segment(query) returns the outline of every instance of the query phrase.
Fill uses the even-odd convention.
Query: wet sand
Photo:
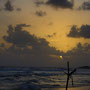
[[[90,90],[90,86],[86,86],[82,87],[78,87],[68,88],[68,90]],[[41,90],[67,90],[64,88],[44,88]]]

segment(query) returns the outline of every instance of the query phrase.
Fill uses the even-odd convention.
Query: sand
[[[68,88],[68,90],[90,90],[90,86],[86,86],[82,87],[78,87]],[[64,88],[44,88],[41,90],[67,90]]]

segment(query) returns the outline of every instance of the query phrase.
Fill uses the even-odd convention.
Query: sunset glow
[[[64,59],[63,58],[63,56],[60,56],[60,60]]]
[[[88,62],[90,54],[90,45],[90,18],[90,0],[41,0],[0,0],[0,21],[1,19],[0,26],[0,34],[1,58],[3,57],[1,65],[9,65],[11,64],[17,66],[17,65],[22,66],[60,66],[59,60],[63,60],[60,62],[64,63],[62,65],[63,67],[65,61],[70,60],[77,65],[78,65],[78,61],[82,62],[83,65],[85,63],[84,58]],[[6,55],[8,59],[6,64],[3,63],[6,62]],[[13,56],[15,56],[15,57],[12,61]],[[86,54],[88,54],[87,56],[86,58]],[[8,55],[9,53],[10,57]],[[5,57],[2,56],[5,55]]]
[[[0,90],[65,90],[70,89],[75,90],[79,90],[79,86],[80,86],[80,90],[86,90],[83,88],[85,85],[90,86],[90,0],[0,0],[0,85]],[[90,90],[90,87],[87,87],[88,90]]]

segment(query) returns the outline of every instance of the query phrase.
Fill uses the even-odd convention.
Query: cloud
[[[19,11],[23,10],[20,8],[15,9],[18,11]]]
[[[8,30],[7,31],[8,35],[3,37],[5,41],[12,44],[12,48],[16,47],[21,48],[28,48],[28,46],[31,46],[33,51],[31,51],[35,54],[36,53],[37,55],[38,51],[40,52],[41,50],[42,54],[48,54],[49,56],[49,53],[52,54],[59,52],[53,47],[50,47],[49,44],[48,40],[47,42],[46,39],[42,38],[39,38],[34,35],[31,34],[25,30],[22,29],[22,27],[28,27],[32,25],[20,24],[18,24],[14,27],[11,25],[8,26]],[[48,53],[45,53],[46,52]]]
[[[16,27],[14,27],[11,25],[8,26],[8,36],[4,36],[3,38],[9,43],[11,43],[16,46],[24,47],[28,45],[29,44],[29,40],[32,38],[34,38],[28,34],[30,33],[24,31],[23,29],[22,31],[22,27],[28,27],[31,25],[22,24],[18,24],[20,25],[16,25]]]
[[[87,44],[87,43],[83,45],[80,43],[78,43],[76,47],[66,53],[64,59],[65,60],[70,62],[70,66],[73,67],[87,66],[90,66],[90,44]]]
[[[64,0],[49,0],[45,3],[48,5],[50,5],[56,8],[59,8],[68,9],[66,8],[71,9],[73,8],[73,0],[72,1]]]
[[[38,16],[43,17],[41,16],[46,16],[48,14],[44,11],[36,11],[35,15],[36,14]]]
[[[53,35],[47,35],[48,39],[49,38],[56,36],[56,33],[51,34]]]
[[[43,1],[36,1],[35,3],[37,7],[38,5],[38,7],[45,4]]]
[[[19,66],[30,67],[61,67],[59,66],[64,67],[66,66],[66,62],[69,61],[70,61],[71,68],[72,67],[74,67],[90,65],[90,46],[89,44],[85,44],[83,45],[80,43],[78,43],[76,47],[69,51],[65,53],[60,51],[61,50],[58,50],[54,47],[52,47],[50,46],[48,41],[44,38],[39,38],[23,29],[23,27],[28,27],[32,25],[22,24],[18,24],[15,26],[10,25],[8,26],[7,35],[4,36],[4,40],[9,44],[10,42],[10,47],[6,48],[5,49],[6,45],[1,44],[0,51],[0,66],[17,66],[21,67]],[[64,59],[60,60],[59,56],[60,58],[61,55],[63,58]]]
[[[33,67],[31,66],[37,67],[35,66],[42,67],[55,66],[57,65],[58,67],[59,63],[59,59],[60,60],[59,56],[63,53],[61,52],[54,47],[49,46],[49,42],[44,38],[39,38],[34,35],[31,34],[25,30],[23,30],[23,27],[27,27],[30,25],[22,24],[18,24],[15,26],[10,25],[8,26],[7,35],[4,36],[4,40],[9,44],[10,42],[10,47],[7,47],[9,48],[3,50],[2,53],[0,50],[0,61],[3,63],[0,63],[0,65],[2,65],[7,66],[5,65],[11,66],[9,65],[16,66],[28,66],[31,67],[29,66]],[[4,48],[6,47],[1,47]]]
[[[77,9],[82,10],[90,10],[90,1],[86,1],[88,2],[83,2],[83,4]]]
[[[1,12],[3,10],[11,12],[15,10],[17,11],[21,11],[21,8],[15,8],[12,3],[12,0],[6,0],[5,5],[4,3],[4,8],[1,8]]]
[[[8,11],[13,11],[14,9],[14,8],[10,0],[9,0],[5,3],[4,7],[5,5],[5,10]]]
[[[78,26],[73,25],[68,35],[66,36],[76,38],[82,38],[80,37],[88,39],[90,38],[90,25],[83,25],[79,28],[76,27]]]

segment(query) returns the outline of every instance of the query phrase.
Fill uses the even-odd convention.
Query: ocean
[[[21,90],[17,88],[23,87],[21,88],[25,87],[24,88],[28,86],[26,85],[30,86],[28,85],[34,85],[41,88],[56,88],[65,87],[66,83],[67,77],[64,72],[66,72],[66,69],[54,68],[18,68],[10,67],[4,68],[6,67],[1,67],[0,70],[0,90]],[[78,69],[73,75],[74,86],[76,87],[79,86],[90,86],[90,69]],[[69,83],[69,87],[72,87],[72,83],[70,79]],[[22,89],[24,90],[26,89]]]

